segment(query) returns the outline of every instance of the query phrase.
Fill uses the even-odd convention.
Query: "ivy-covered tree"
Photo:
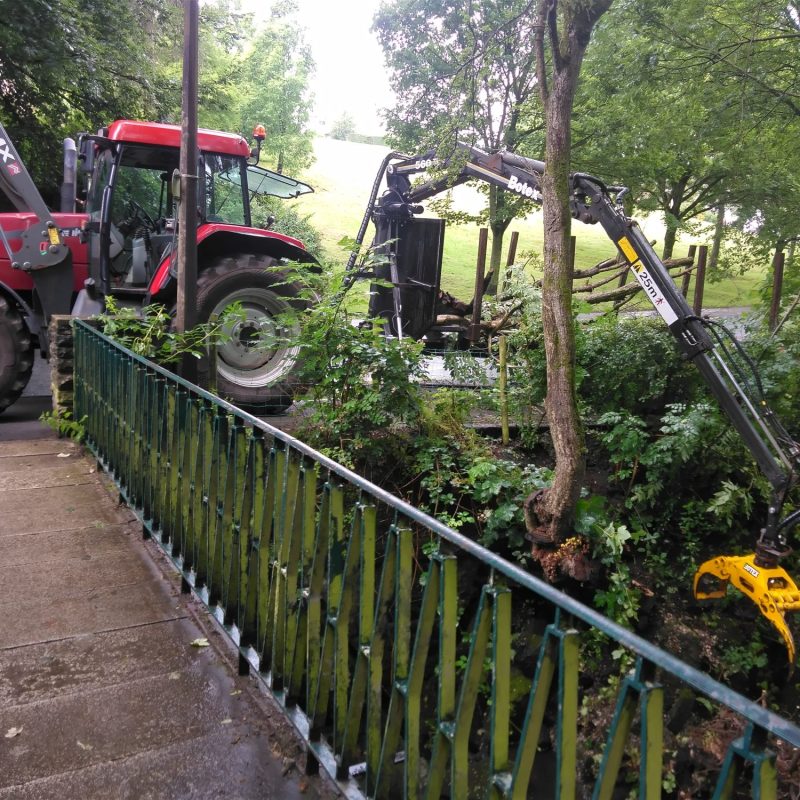
[[[489,151],[504,149],[536,155],[541,151],[543,125],[537,101],[533,43],[533,3],[529,0],[486,0],[480,3],[455,3],[450,0],[386,0],[375,17],[374,28],[384,52],[397,102],[387,113],[387,125],[393,145],[407,152],[416,153],[435,148],[441,157],[449,157],[459,139]],[[495,275],[499,272],[504,234],[512,219],[523,210],[530,210],[530,203],[492,187],[480,186],[488,195],[487,207],[482,216],[492,233],[490,267]]]
[[[284,0],[273,7],[267,24],[255,37],[241,67],[243,79],[239,90],[242,98],[239,110],[240,124],[244,130],[259,122],[265,125],[267,136],[262,150],[278,172],[303,170],[313,160],[312,135],[309,125],[311,102],[310,80],[314,69],[314,63],[301,26],[297,19],[297,6],[294,0]]]

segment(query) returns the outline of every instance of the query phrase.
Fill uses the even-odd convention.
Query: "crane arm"
[[[790,662],[794,663],[795,645],[785,618],[786,612],[800,610],[800,590],[778,562],[791,551],[786,541],[789,530],[800,522],[800,510],[781,517],[783,505],[800,472],[800,445],[785,430],[760,391],[753,392],[752,383],[742,369],[732,362],[722,339],[709,333],[712,323],[695,315],[636,222],[625,215],[621,201],[627,188],[607,185],[595,177],[577,172],[571,176],[571,216],[587,224],[599,224],[625,258],[644,293],[670,331],[683,355],[695,365],[705,382],[773,488],[766,519],[752,554],[738,557],[721,555],[702,564],[695,575],[694,592],[699,599],[722,597],[729,582],[752,599],[779,632],[787,646]],[[540,203],[545,162],[506,152],[489,153],[460,142],[448,158],[439,160],[433,151],[417,157],[391,153],[382,166],[386,178],[387,192],[376,202],[380,173],[374,187],[370,210],[373,215],[408,220],[423,209],[416,204],[474,178]],[[432,179],[412,186],[411,176],[431,171],[433,167],[442,167]]]

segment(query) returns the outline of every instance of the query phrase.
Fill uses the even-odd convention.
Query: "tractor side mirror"
[[[172,174],[171,179],[171,192],[175,202],[179,202],[181,198],[181,175],[179,169],[175,169]]]

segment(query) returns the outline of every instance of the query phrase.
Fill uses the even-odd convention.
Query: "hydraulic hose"
[[[379,170],[373,183],[369,199],[357,234],[355,239],[357,246],[350,254],[346,267],[346,271],[351,271],[354,267],[359,254],[359,250],[364,238],[383,178],[390,162],[396,159],[404,160],[410,158],[398,152],[393,151],[388,153],[381,163]]]

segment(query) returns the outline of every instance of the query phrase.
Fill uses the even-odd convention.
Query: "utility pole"
[[[178,219],[178,246],[177,311],[176,326],[179,333],[189,330],[197,324],[197,247],[196,234],[197,226],[198,166],[197,131],[198,55],[199,0],[184,0],[184,43],[182,97],[182,131],[179,170],[180,174],[180,197]],[[194,383],[197,379],[197,360],[191,355],[183,355],[180,371],[181,376]]]

